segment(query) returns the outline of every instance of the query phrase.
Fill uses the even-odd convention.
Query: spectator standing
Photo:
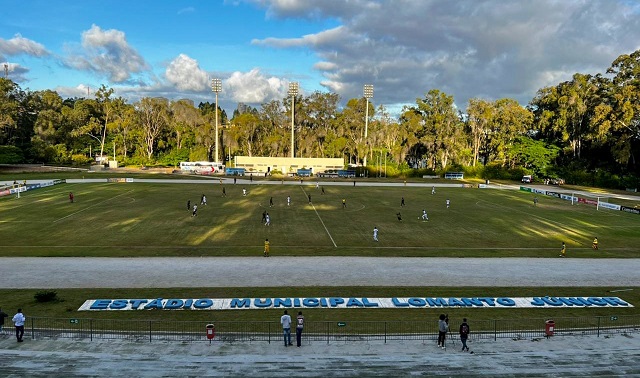
[[[467,340],[470,332],[470,328],[467,322],[467,318],[463,318],[463,322],[461,323],[459,331],[462,344],[462,351],[469,351],[469,349],[467,345]]]
[[[446,334],[448,331],[448,316],[442,314],[439,316],[438,327],[439,332],[438,335],[438,346],[442,348],[442,349],[446,349],[445,342],[446,338]]]
[[[302,315],[302,311],[299,311],[297,316],[296,327],[296,335],[297,347],[301,347],[301,337],[304,326],[304,316]]]
[[[24,324],[26,320],[26,319],[23,313],[22,314],[22,309],[18,309],[17,312],[12,319],[13,323],[14,322],[16,333],[17,342],[23,342],[24,328]]]
[[[4,334],[3,328],[5,320],[5,318],[8,318],[8,314],[7,314],[1,310],[3,309],[0,308],[0,334]]]
[[[291,343],[291,318],[287,310],[284,310],[284,314],[281,317],[281,324],[283,328],[284,345],[287,347],[294,344]]]

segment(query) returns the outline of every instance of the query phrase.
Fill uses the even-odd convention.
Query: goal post
[[[597,210],[603,209],[616,210],[620,210],[620,205],[610,203],[611,195],[593,194],[582,192],[577,193],[572,191],[572,196],[571,200],[572,204],[585,204],[595,206]]]

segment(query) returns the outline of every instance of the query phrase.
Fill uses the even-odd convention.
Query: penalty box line
[[[310,203],[314,211],[315,212],[324,228],[333,244],[336,249],[337,247],[337,245],[331,235],[327,228],[316,209],[312,202]],[[308,198],[308,194],[307,193],[301,185],[300,187],[301,189],[307,198]]]
[[[119,197],[130,193],[134,191],[132,190],[128,190],[130,191],[125,192],[95,204],[87,207],[83,209],[53,221],[53,223],[56,223],[69,217],[73,216],[77,214],[85,211],[94,207],[102,204],[106,202],[110,201]]]

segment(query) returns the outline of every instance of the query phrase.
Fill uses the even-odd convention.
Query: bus
[[[207,175],[208,174],[224,174],[225,166],[221,163],[216,162],[200,161],[194,162],[180,162],[180,167],[181,171],[192,173]]]

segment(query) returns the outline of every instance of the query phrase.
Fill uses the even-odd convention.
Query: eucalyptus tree
[[[397,161],[401,161],[405,158],[402,153],[402,140],[406,137],[406,133],[399,123],[392,118],[386,108],[381,104],[376,111],[378,117],[368,124],[370,128],[369,133],[372,141],[372,145],[383,149],[390,154],[392,158]]]
[[[483,99],[473,98],[469,100],[467,111],[467,121],[468,133],[470,136],[471,142],[472,158],[471,165],[475,167],[479,159],[481,151],[487,151],[488,149],[486,145],[491,126],[493,119],[493,114],[495,109],[492,102]],[[486,164],[489,157],[485,155],[483,158],[483,163]]]
[[[493,156],[494,160],[501,161],[503,165],[508,163],[508,149],[515,141],[517,137],[523,135],[531,128],[533,120],[533,115],[531,111],[523,107],[516,101],[512,99],[504,98],[495,101],[493,115],[488,136],[487,147],[489,156]]]
[[[463,124],[456,110],[453,97],[436,89],[432,89],[427,93],[423,99],[416,99],[416,106],[412,109],[418,116],[422,129],[419,133],[419,142],[426,147],[428,167],[445,169],[456,156],[457,151],[460,147],[461,136],[463,132]]]
[[[349,155],[349,161],[355,163],[360,163],[365,154],[369,152],[367,142],[364,138],[364,123],[366,100],[363,98],[349,100],[346,105],[338,115],[336,120],[337,130],[337,134],[345,137],[347,141],[345,148],[345,152]]]
[[[126,159],[134,145],[134,140],[137,139],[136,129],[136,125],[139,124],[139,118],[134,106],[128,103],[122,97],[114,98],[113,105],[114,114],[113,112],[112,122],[108,123],[108,130],[113,136],[114,143],[117,145],[116,149],[120,148],[122,154]]]
[[[260,155],[261,145],[262,140],[266,135],[263,125],[259,117],[252,112],[248,112],[235,116],[232,121],[233,125],[230,129],[230,134],[238,143],[241,152],[246,154],[249,156]]]
[[[634,169],[638,169],[637,156],[640,151],[640,49],[629,55],[620,55],[606,72],[614,77],[603,86],[603,100],[596,110],[594,121],[599,136],[606,139],[616,161],[623,165],[629,164]]]
[[[19,85],[8,79],[4,78],[0,78],[0,145],[8,144],[17,146],[25,144],[29,139],[33,130],[33,124],[26,122],[30,111],[27,107],[28,94],[23,91]]]
[[[203,124],[204,122],[201,111],[193,106],[193,102],[185,99],[170,102],[170,107],[172,116],[169,123],[169,127],[173,134],[175,139],[175,145],[177,149],[182,149],[183,147],[185,136],[193,136],[197,127]],[[211,149],[210,145],[206,148]]]
[[[285,107],[279,100],[273,100],[269,102],[261,104],[258,114],[263,126],[268,132],[263,143],[264,152],[266,156],[284,156],[290,143],[290,120],[288,119]]]
[[[144,149],[148,160],[152,160],[157,145],[158,139],[161,134],[167,127],[170,117],[169,103],[167,99],[161,98],[151,98],[145,97],[135,104],[139,119],[139,126],[142,136]]]
[[[315,91],[309,96],[302,98],[299,110],[300,114],[297,118],[299,125],[300,144],[299,147],[301,154],[308,157],[325,157],[324,145],[331,133],[337,117],[338,105],[340,98],[338,94]]]

